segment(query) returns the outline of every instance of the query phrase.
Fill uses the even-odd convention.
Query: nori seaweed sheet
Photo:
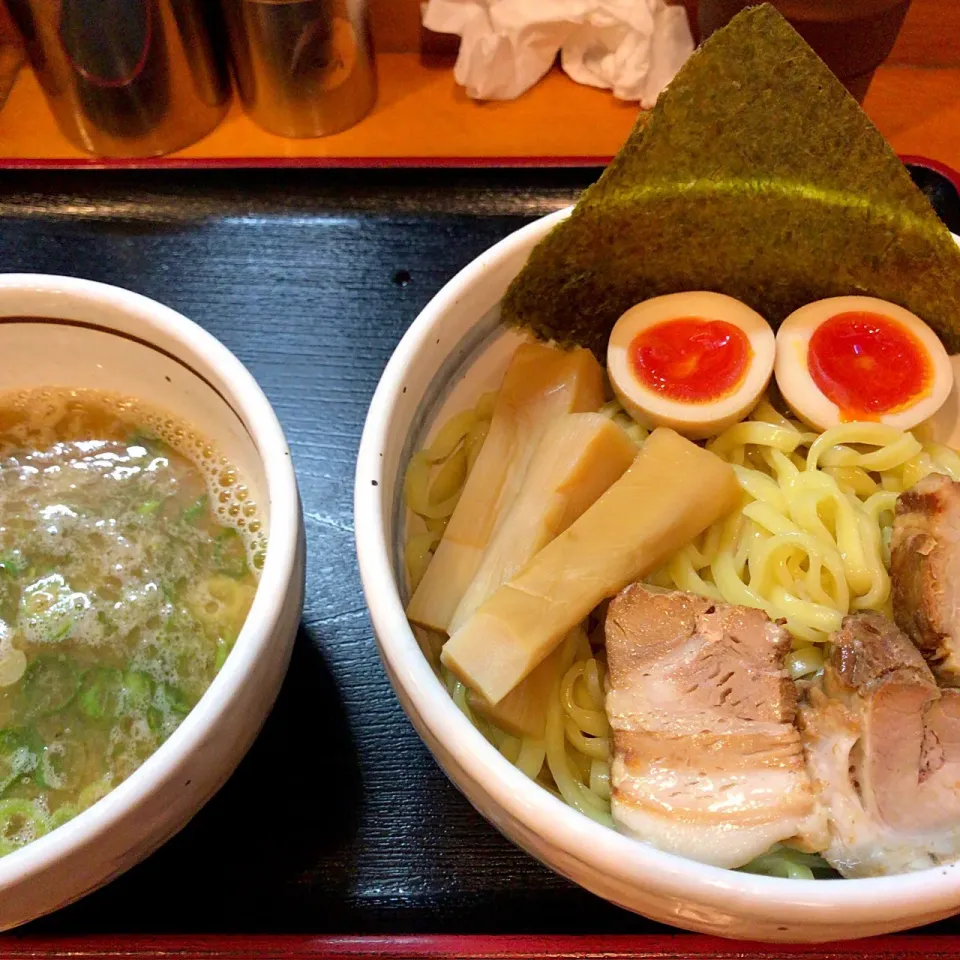
[[[603,361],[610,329],[625,309],[652,296],[687,290],[713,290],[737,297],[764,315],[774,327],[794,309],[816,299],[845,294],[866,294],[895,302],[918,314],[939,334],[950,353],[960,352],[960,250],[885,140],[822,61],[770,5],[748,8],[700,46],[640,124],[598,182],[584,193],[572,215],[539,244],[503,298],[503,320],[561,344],[587,346]]]

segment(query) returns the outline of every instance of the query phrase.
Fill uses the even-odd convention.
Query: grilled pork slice
[[[942,475],[930,475],[898,498],[892,543],[891,567],[893,610],[896,623],[918,647],[941,682],[949,686],[960,686],[960,484]]]
[[[910,640],[889,619],[872,612],[845,617],[841,630],[832,637],[833,649],[821,680],[807,691],[808,702],[800,707],[799,718],[810,774],[829,819],[830,843],[823,856],[847,878],[901,873],[956,859],[960,853],[960,691],[938,689],[932,673]]]
[[[605,704],[613,732],[612,813],[619,829],[666,851],[723,867],[740,867],[779,841],[791,840],[808,850],[817,849],[826,842],[825,822],[814,801],[798,732],[794,726],[796,690],[783,669],[783,658],[791,644],[787,632],[756,609],[719,604],[691,594],[658,591],[637,583],[625,588],[610,605],[605,624],[610,686]]]

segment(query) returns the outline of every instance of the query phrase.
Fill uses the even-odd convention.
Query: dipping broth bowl
[[[78,899],[139,862],[185,825],[228,778],[254,740],[274,702],[288,664],[303,602],[304,554],[301,508],[289,450],[273,409],[249,371],[219,341],[180,314],[141,295],[99,283],[65,277],[0,274],[0,381],[5,391],[48,386],[97,389],[136,398],[198,428],[238,468],[250,486],[268,534],[265,560],[253,604],[230,655],[206,692],[176,730],[128,779],[71,821],[0,859],[0,929],[9,929]]]

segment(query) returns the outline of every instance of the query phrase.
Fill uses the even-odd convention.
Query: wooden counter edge
[[[356,126],[332,137],[308,140],[291,140],[273,136],[254,126],[235,102],[223,123],[207,137],[183,151],[155,160],[114,161],[90,158],[69,144],[59,133],[31,70],[23,70],[0,116],[0,167],[89,166],[177,167],[208,166],[316,166],[511,165],[540,166],[602,164],[615,153],[628,134],[637,114],[637,106],[616,101],[608,92],[580,86],[556,69],[516,102],[478,104],[467,99],[448,70],[424,66],[415,54],[384,54],[380,56],[381,96],[373,112]],[[880,69],[864,108],[898,152],[921,155],[960,169],[960,69],[889,66]]]

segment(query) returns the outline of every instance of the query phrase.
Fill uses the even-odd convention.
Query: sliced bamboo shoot
[[[468,702],[474,710],[508,732],[521,737],[526,735],[540,740],[545,736],[547,715],[551,700],[555,696],[563,664],[563,649],[561,644],[521,682],[497,704],[491,704],[472,690],[468,695]]]
[[[512,580],[500,587],[444,646],[440,660],[463,681],[494,705],[499,702],[555,649],[566,632],[585,618],[598,603],[656,568],[672,554],[737,504],[740,491],[731,465],[665,427],[652,432],[629,469],[579,519],[532,558]]]
[[[477,571],[497,520],[514,500],[545,428],[556,418],[566,413],[597,410],[603,402],[603,372],[592,353],[582,348],[567,352],[538,342],[519,346],[507,371],[499,393],[489,432],[431,563],[411,599],[407,612],[411,621],[436,631],[447,632],[456,608]]]
[[[478,570],[459,605],[449,626],[449,633],[454,634],[496,589],[506,582],[543,547],[566,529],[613,483],[625,472],[637,454],[637,448],[622,429],[609,418],[597,413],[575,413],[557,418],[546,430],[530,464],[518,494],[497,525]]]

